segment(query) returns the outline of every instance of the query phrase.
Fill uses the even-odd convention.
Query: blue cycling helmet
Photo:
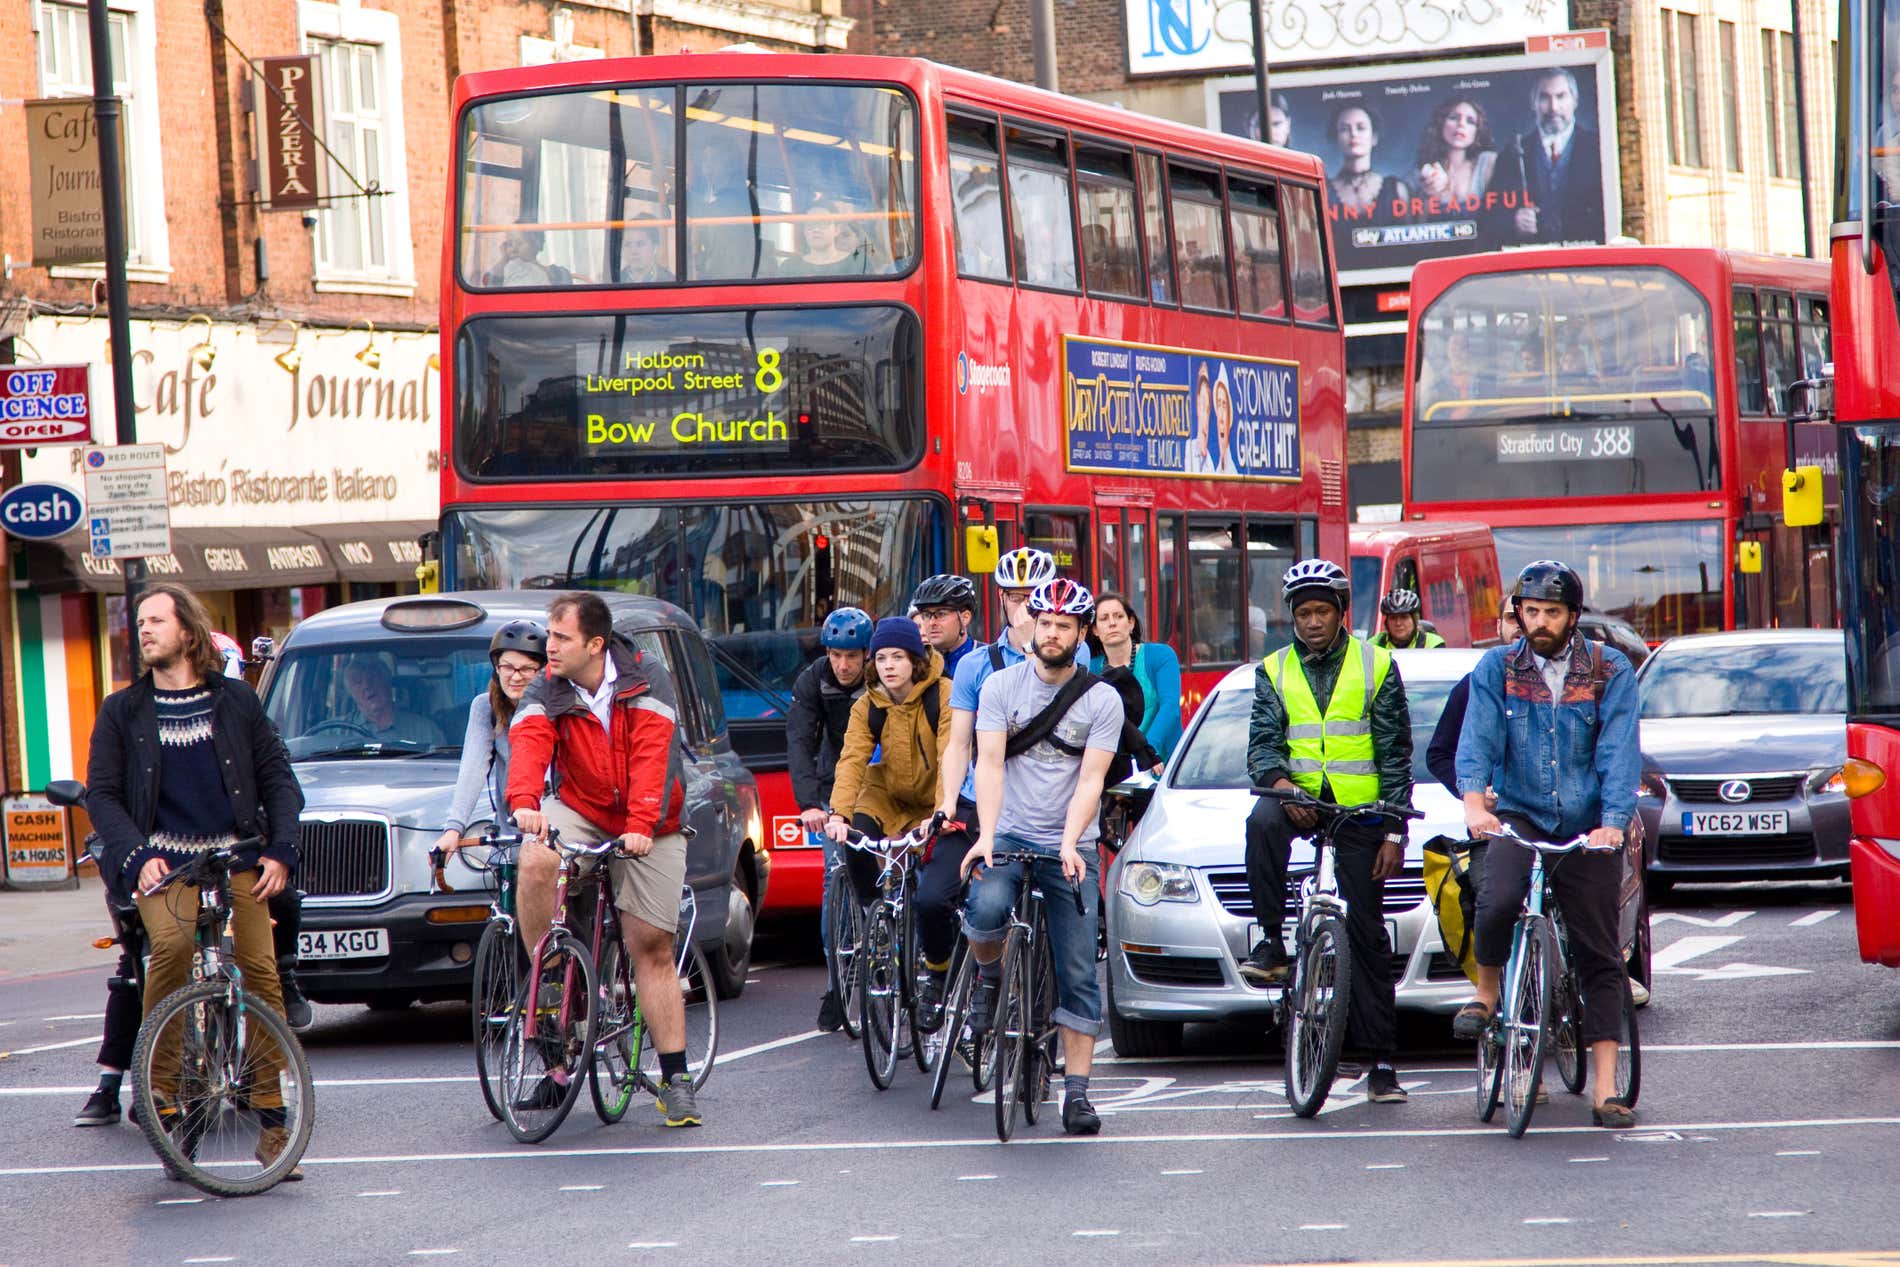
[[[829,614],[821,626],[820,643],[826,650],[851,650],[868,651],[874,628],[874,620],[864,611],[855,607],[842,607]]]

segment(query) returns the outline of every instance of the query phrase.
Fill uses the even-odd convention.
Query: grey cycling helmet
[[[1421,608],[1419,595],[1410,589],[1396,588],[1385,595],[1380,604],[1382,614],[1392,616],[1411,615],[1416,616]]]

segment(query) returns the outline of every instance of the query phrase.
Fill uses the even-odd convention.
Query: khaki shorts
[[[651,852],[641,857],[612,857],[607,859],[616,908],[668,934],[677,931],[686,867],[686,839],[678,832],[656,837]],[[570,842],[595,843],[605,840],[609,834],[556,797],[545,798],[540,806],[550,825]],[[579,874],[586,876],[601,858],[580,858]]]

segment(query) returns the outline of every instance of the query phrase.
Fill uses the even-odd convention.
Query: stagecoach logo
[[[1733,804],[1747,802],[1753,793],[1750,783],[1745,780],[1730,780],[1721,784],[1718,790],[1718,795],[1724,802]]]
[[[997,388],[1007,390],[1010,385],[1010,366],[1001,364],[993,365],[973,362],[966,352],[959,352],[956,365],[956,384],[959,394],[967,394],[972,388],[981,391]]]

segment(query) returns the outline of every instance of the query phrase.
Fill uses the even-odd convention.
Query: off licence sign
[[[6,873],[10,882],[39,883],[64,881],[68,874],[68,845],[67,816],[62,809],[42,796],[7,797],[4,802]]]
[[[0,449],[89,443],[92,431],[88,365],[80,364],[10,367],[0,374]]]

